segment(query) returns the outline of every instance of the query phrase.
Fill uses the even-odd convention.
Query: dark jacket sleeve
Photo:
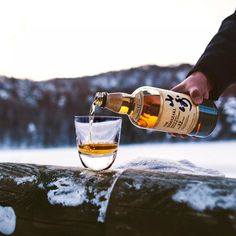
[[[217,99],[224,90],[231,84],[236,82],[236,11],[224,20],[221,25],[218,32],[212,39],[206,48],[204,52],[196,64],[193,68],[188,75],[189,75],[195,71],[200,71],[204,73],[210,81],[213,86],[213,89],[210,94],[210,99]]]

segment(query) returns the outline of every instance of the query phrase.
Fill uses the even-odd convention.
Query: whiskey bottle
[[[96,93],[94,105],[106,108],[114,112],[128,115],[131,122],[136,126],[140,128],[149,129],[166,132],[188,135],[188,136],[205,137],[209,135],[214,129],[217,123],[218,111],[213,101],[206,100],[200,105],[196,106],[188,95],[167,90],[152,87],[144,87],[140,87],[131,94],[121,93],[114,93],[100,92]]]

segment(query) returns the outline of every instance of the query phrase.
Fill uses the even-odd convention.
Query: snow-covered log
[[[50,235],[123,235],[172,235],[236,235],[236,179],[230,179],[222,177],[198,176],[129,169],[124,171],[114,171],[94,172],[82,169],[51,166],[40,166],[24,164],[0,163],[0,235],[41,235],[45,236]]]

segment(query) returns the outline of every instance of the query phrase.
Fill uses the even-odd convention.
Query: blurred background
[[[94,96],[97,91],[119,91],[129,93],[133,92],[138,87],[146,85],[169,89],[184,79],[188,72],[204,50],[210,40],[217,31],[223,19],[235,11],[235,0],[201,0],[197,1],[187,0],[98,0],[69,0],[51,1],[9,0],[0,2],[0,29],[1,33],[0,42],[0,144],[1,148],[27,148],[56,147],[75,146],[73,115],[87,115]],[[203,141],[222,140],[234,140],[236,136],[236,86],[231,86],[217,102],[220,113],[219,121],[213,134]],[[124,116],[121,141],[123,144],[132,143],[157,142],[183,142],[182,140],[172,138],[164,133],[142,130],[135,127]],[[106,111],[97,110],[97,114],[112,114]]]

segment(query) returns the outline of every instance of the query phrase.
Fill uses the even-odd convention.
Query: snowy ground
[[[142,168],[147,168],[153,165],[153,160],[160,162],[165,164],[165,168],[169,163],[172,168],[174,163],[177,163],[177,169],[180,163],[192,168],[188,162],[178,162],[176,161],[187,160],[197,166],[199,172],[199,167],[216,170],[222,173],[227,177],[231,177],[236,178],[236,141],[231,141],[229,142],[189,143],[173,144],[169,143],[159,144],[146,144],[124,145],[120,146],[117,158],[112,168],[115,169],[120,167],[125,168],[133,167],[130,163],[134,162],[136,167],[139,162]],[[0,162],[12,162],[23,163],[44,164],[68,166],[77,166],[81,167],[76,148],[57,148],[55,149],[17,149],[13,150],[5,149],[0,151]],[[143,163],[148,160],[145,164]]]

